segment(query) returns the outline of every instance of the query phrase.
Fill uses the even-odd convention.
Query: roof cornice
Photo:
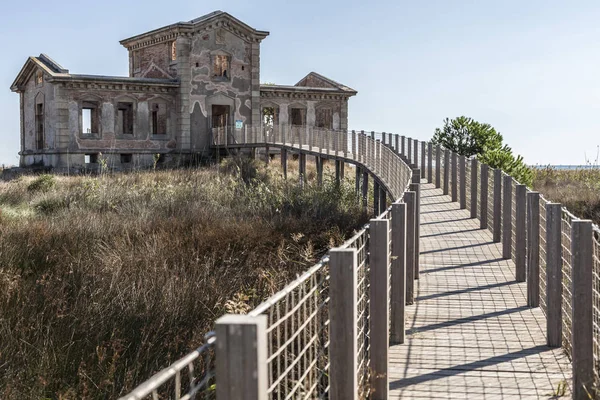
[[[251,42],[260,42],[269,35],[269,32],[256,30],[247,25],[229,14],[224,12],[216,12],[189,22],[181,22],[170,25],[120,41],[120,44],[129,50],[134,50],[164,42],[173,41],[179,36],[190,36],[217,28],[222,28]]]

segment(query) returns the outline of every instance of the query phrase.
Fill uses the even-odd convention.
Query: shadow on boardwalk
[[[522,399],[555,398],[556,389],[565,381],[570,384],[571,366],[562,349],[552,349],[546,346],[545,329],[545,318],[540,308],[531,309],[526,306],[526,283],[516,283],[513,261],[502,259],[500,244],[493,243],[491,232],[479,229],[479,220],[470,219],[468,210],[462,210],[438,189],[429,184],[423,184],[421,212],[421,233],[420,278],[416,285],[417,303],[407,308],[407,342],[403,345],[392,346],[390,350],[390,398],[415,399],[451,398],[456,399]]]

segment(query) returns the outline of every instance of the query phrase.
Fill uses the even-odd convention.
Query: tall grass
[[[599,225],[600,221],[600,168],[584,168],[573,170],[562,170],[549,167],[541,169],[534,169],[533,189],[538,191],[544,195],[548,200],[560,203],[566,207],[578,217],[592,220]]]
[[[96,177],[24,177],[0,186],[0,399],[25,398],[116,398],[198,345],[217,317],[227,312],[247,312],[315,262],[330,247],[339,244],[367,220],[354,195],[353,182],[344,182],[340,187],[328,176],[321,188],[311,179],[302,187],[296,179],[283,180],[276,164],[269,168],[242,158],[204,169],[144,172]]]

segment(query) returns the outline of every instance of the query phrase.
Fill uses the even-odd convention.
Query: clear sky
[[[271,32],[261,46],[261,83],[294,84],[310,71],[315,71],[358,90],[358,95],[350,100],[349,128],[399,133],[426,141],[446,117],[465,115],[490,124],[503,134],[505,141],[530,164],[581,164],[595,160],[600,138],[600,6],[599,0],[570,2],[550,0],[471,0],[406,1],[402,0],[349,0],[261,1],[253,0],[205,1],[106,0],[93,2],[66,0],[55,2],[32,0],[3,2],[0,17],[0,35],[3,39],[3,58],[0,68],[0,163],[17,164],[19,147],[19,98],[8,89],[28,56],[46,53],[73,73],[127,76],[128,57],[119,40],[179,21],[187,21],[218,9],[228,12],[254,28]]]

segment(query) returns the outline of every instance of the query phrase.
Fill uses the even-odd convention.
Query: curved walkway
[[[490,231],[479,229],[479,220],[469,218],[469,214],[432,185],[422,183],[420,278],[416,286],[416,303],[407,308],[407,339],[406,344],[390,347],[390,399],[523,399],[556,398],[560,393],[560,387],[571,382],[571,365],[562,348],[547,348],[545,335],[546,321],[540,308],[531,309],[526,306],[526,283],[516,283],[514,276],[514,263],[510,260],[502,260],[500,243],[493,243]],[[563,398],[571,398],[568,386]]]

